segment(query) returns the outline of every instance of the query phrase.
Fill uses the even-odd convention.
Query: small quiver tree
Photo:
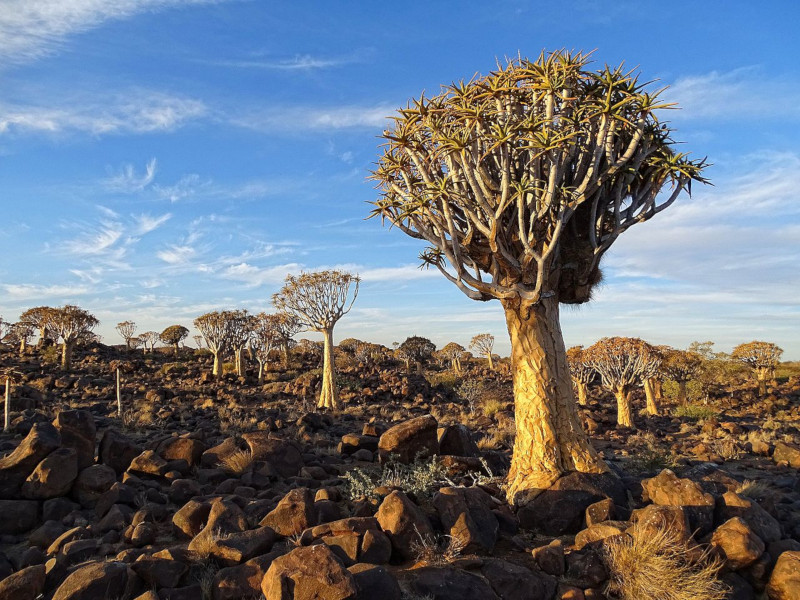
[[[166,328],[158,335],[161,342],[167,345],[173,346],[175,355],[177,355],[179,351],[179,344],[189,335],[189,330],[185,327],[181,325],[173,325]]]
[[[6,321],[0,315],[0,342],[5,342],[5,338],[10,330],[10,323]]]
[[[662,356],[661,369],[665,376],[676,382],[678,386],[677,403],[682,406],[687,404],[687,382],[693,378],[699,371],[703,362],[702,356],[694,352],[675,349],[662,350]]]
[[[642,384],[644,378],[651,372],[654,359],[650,345],[638,338],[611,337],[601,339],[585,351],[584,360],[600,375],[603,386],[615,395],[617,403],[617,421],[620,426],[634,428],[631,395],[634,388]]]
[[[470,347],[475,353],[487,357],[489,368],[493,370],[494,366],[492,353],[495,340],[494,336],[488,333],[482,333],[484,334],[479,334],[473,337],[470,343]]]
[[[583,406],[587,404],[588,396],[588,385],[595,379],[597,372],[585,361],[583,347],[581,346],[570,347],[566,352],[567,359],[569,364],[570,374],[577,391],[577,397],[579,405]]]
[[[195,344],[196,349],[202,349],[203,347],[203,343],[204,341],[202,335],[197,334],[193,336],[193,340]]]
[[[275,324],[280,346],[283,356],[284,365],[288,367],[290,350],[295,343],[293,337],[303,329],[303,327],[299,320],[294,315],[284,312],[280,312],[276,314],[276,320]]]
[[[765,396],[767,392],[767,379],[774,376],[774,371],[778,364],[783,351],[782,349],[773,343],[761,341],[754,341],[741,344],[734,348],[732,352],[731,357],[743,363],[751,368],[755,375],[758,385],[758,392],[759,396]]]
[[[22,380],[22,373],[12,369],[7,369],[0,370],[0,384],[2,384],[4,388],[4,424],[3,431],[8,432],[10,425],[11,400],[13,384]]]
[[[146,351],[153,352],[155,346],[160,340],[160,336],[158,332],[154,331],[149,331],[142,333],[139,337],[144,345]]]
[[[41,306],[28,309],[21,314],[19,321],[27,324],[31,327],[38,331],[39,337],[37,344],[40,347],[49,343],[52,339],[53,335],[48,335],[47,326],[49,322],[49,316],[53,308],[45,306]]]
[[[333,330],[335,325],[351,308],[357,296],[360,282],[358,275],[340,271],[328,270],[287,276],[284,286],[273,298],[273,303],[278,310],[294,316],[303,328],[323,333],[323,376],[318,407],[333,409],[338,409],[338,392],[335,379],[335,369],[333,353]]]
[[[251,341],[255,324],[255,318],[245,310],[236,310],[234,311],[225,311],[228,319],[228,336],[230,346],[234,353],[235,372],[239,376],[245,376],[245,366],[244,351]]]
[[[49,330],[62,340],[62,356],[61,365],[64,370],[69,370],[71,365],[72,353],[76,344],[92,335],[92,331],[99,323],[98,319],[87,311],[73,305],[65,305],[64,307],[49,309],[45,330]]]
[[[9,330],[6,336],[18,345],[20,354],[24,354],[35,332],[33,327],[29,324],[23,321],[19,321],[10,325]]]
[[[465,351],[464,347],[454,342],[450,342],[443,347],[439,352],[442,358],[450,363],[452,369],[455,374],[458,374],[462,372],[461,359]]]
[[[262,382],[266,364],[268,363],[271,353],[279,348],[282,341],[279,323],[283,315],[278,314],[267,314],[262,312],[256,316],[254,321],[253,342],[255,350],[256,359],[259,365],[258,376],[258,381]]]
[[[669,348],[666,346],[654,346],[650,345],[650,358],[646,371],[642,374],[642,383],[645,394],[646,402],[646,411],[648,415],[655,416],[659,414],[659,403],[661,400],[661,387],[662,373],[661,366],[663,359],[663,353]]]
[[[116,330],[124,340],[126,344],[126,348],[129,352],[132,348],[132,339],[134,336],[137,326],[135,322],[131,321],[124,321],[116,324]]]
[[[632,72],[616,66],[590,71],[588,54],[558,51],[540,55],[537,60],[513,59],[490,74],[448,86],[438,96],[420,98],[397,112],[393,128],[383,134],[386,144],[373,175],[382,193],[373,211],[406,234],[431,244],[420,256],[424,264],[436,268],[470,298],[478,301],[501,300],[511,341],[516,433],[507,489],[509,500],[522,505],[569,471],[596,473],[608,470],[582,430],[573,393],[559,319],[559,303],[580,304],[590,299],[592,287],[601,279],[600,260],[621,233],[668,208],[693,181],[702,181],[703,161],[696,162],[673,150],[669,127],[658,118],[657,110],[668,107]]]
[[[398,347],[396,353],[398,357],[405,361],[407,371],[410,370],[410,363],[414,361],[418,374],[422,371],[423,364],[428,361],[436,350],[435,344],[430,340],[421,336],[410,336]]]
[[[194,320],[194,326],[200,333],[205,341],[206,346],[213,355],[213,361],[212,374],[218,379],[222,377],[223,371],[222,358],[224,353],[229,346],[229,339],[230,335],[229,324],[229,311],[214,311],[200,316]]]

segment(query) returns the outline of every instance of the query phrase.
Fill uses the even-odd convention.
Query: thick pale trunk
[[[503,302],[512,348],[511,356],[514,391],[516,432],[511,467],[508,476],[507,496],[510,502],[519,505],[526,503],[565,474],[574,471],[596,473],[606,472],[608,468],[591,445],[581,426],[573,391],[559,319],[558,301],[554,298],[543,299],[537,306],[521,307],[515,302]]]
[[[244,376],[246,371],[245,370],[245,364],[243,348],[238,348],[234,350],[235,358],[235,364],[236,374],[239,376]]]
[[[174,355],[178,355],[179,353],[179,343],[175,343],[174,346]]]
[[[758,386],[758,396],[762,397],[767,395],[767,381],[769,370],[767,369],[757,369],[756,374]]]
[[[318,405],[319,408],[338,409],[339,404],[338,399],[338,392],[335,381],[335,369],[333,353],[333,339],[332,330],[327,330],[323,332],[324,337],[323,360],[323,376],[322,383]]]
[[[678,381],[678,390],[677,401],[680,406],[685,406],[687,403],[687,381],[683,380]]]
[[[588,386],[584,382],[576,381],[577,394],[578,404],[582,406],[587,405],[588,395]]]
[[[494,370],[494,365],[491,351],[490,353],[487,354],[488,364],[490,369],[493,370]]]
[[[212,373],[217,379],[221,378],[223,370],[220,353],[221,352],[217,351],[212,353],[214,357],[213,364],[213,368]]]
[[[284,366],[288,366],[289,362],[289,345],[290,344],[286,343],[282,345],[283,357]]]
[[[4,431],[8,431],[10,426],[10,411],[11,389],[11,385],[10,378],[7,377],[5,383],[5,397],[4,420]]]
[[[647,379],[643,382],[646,398],[646,409],[648,415],[658,415],[658,405],[655,393],[655,383],[653,379]]]
[[[19,353],[22,355],[25,353],[27,345],[26,341],[23,337],[20,341]]]
[[[614,393],[617,401],[617,417],[618,425],[622,427],[635,428],[633,420],[631,401],[631,395],[630,391],[627,387],[623,386],[616,389]]]
[[[405,363],[406,371],[410,371],[410,359],[405,359]]]
[[[62,347],[62,358],[61,365],[63,370],[69,370],[71,365],[72,351],[72,343],[63,342]]]
[[[453,359],[452,362],[452,367],[453,373],[457,374],[460,373],[460,365],[457,359]]]

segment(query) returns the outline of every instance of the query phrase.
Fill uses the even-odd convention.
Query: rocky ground
[[[7,348],[0,355],[0,365],[20,372],[12,394],[11,428],[0,440],[0,599],[111,600],[268,599],[485,599],[702,598],[677,573],[711,563],[723,587],[710,587],[706,597],[800,599],[800,380],[791,378],[771,388],[769,397],[758,400],[747,386],[731,387],[709,404],[673,417],[673,406],[663,406],[664,416],[637,415],[637,431],[616,429],[613,401],[598,389],[582,412],[585,427],[613,469],[610,475],[569,474],[518,512],[508,506],[501,486],[513,439],[513,407],[507,365],[492,371],[475,362],[459,377],[434,367],[412,375],[390,360],[374,365],[360,364],[344,353],[337,356],[344,407],[337,415],[314,412],[315,387],[319,382],[318,357],[296,353],[287,366],[272,365],[262,385],[252,376],[211,379],[209,355],[195,351],[140,353],[97,345],[77,352],[73,370],[65,375],[36,348],[21,357]],[[639,565],[648,565],[647,544],[663,536],[679,550],[668,580],[649,579],[645,591],[637,591]],[[117,414],[114,374],[120,368],[124,412]],[[472,394],[463,380],[481,382]]]

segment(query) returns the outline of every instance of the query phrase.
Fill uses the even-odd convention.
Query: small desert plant
[[[474,379],[467,379],[457,386],[455,390],[458,396],[466,402],[469,408],[471,415],[475,413],[478,401],[482,398],[484,390],[484,382]]]
[[[711,407],[694,404],[687,404],[689,405],[675,407],[674,415],[678,417],[685,417],[694,420],[701,420],[716,417],[718,413]]]
[[[658,445],[656,436],[650,432],[646,432],[629,437],[629,444],[632,448],[631,464],[635,470],[642,472],[660,471],[665,468],[670,468],[674,466],[675,458],[672,454],[662,449]]]
[[[483,400],[482,406],[483,414],[488,417],[492,417],[497,413],[505,409],[506,403],[505,403],[498,399],[492,398],[487,398]]]
[[[443,484],[452,484],[447,477],[445,468],[440,464],[436,456],[426,460],[418,459],[410,464],[391,462],[384,465],[379,471],[373,470],[369,472],[359,468],[352,469],[343,476],[345,480],[345,493],[352,499],[377,497],[374,490],[379,487],[395,487],[414,494],[419,497],[428,497]]]
[[[736,460],[742,457],[742,452],[734,440],[728,439],[716,439],[711,442],[711,450],[725,460]]]
[[[251,450],[240,450],[224,457],[221,460],[222,467],[231,474],[240,475],[244,474],[250,467],[253,463],[253,456]]]
[[[770,497],[776,495],[776,491],[767,482],[756,480],[745,480],[734,490],[738,495],[755,500],[758,500]]]
[[[606,590],[607,594],[621,600],[722,600],[727,597],[727,587],[716,577],[722,563],[717,559],[711,559],[707,553],[699,557],[690,552],[675,532],[668,529],[660,529],[646,535],[628,536],[616,536],[606,541],[604,556],[610,575]]]
[[[464,546],[463,541],[452,536],[446,535],[423,536],[417,532],[419,540],[412,543],[411,549],[414,554],[417,561],[424,563],[429,566],[443,566],[448,564],[459,558]]]

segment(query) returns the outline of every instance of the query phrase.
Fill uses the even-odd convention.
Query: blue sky
[[[672,86],[666,95],[684,108],[669,115],[686,149],[715,163],[707,172],[715,185],[699,189],[651,221],[625,232],[604,259],[605,281],[591,304],[562,310],[566,344],[589,344],[603,335],[637,335],[655,343],[684,347],[694,340],[715,340],[720,351],[752,339],[772,340],[785,348],[785,358],[800,359],[800,203],[797,196],[800,179],[800,80],[795,60],[800,7],[795,1],[774,2],[767,11],[754,2],[616,1],[450,3],[298,2],[151,0],[0,0],[0,315],[11,321],[28,306],[76,303],[94,312],[102,322],[98,332],[110,343],[119,343],[114,324],[132,318],[142,331],[179,323],[190,326],[193,318],[209,310],[244,307],[256,312],[270,309],[270,299],[288,272],[335,267],[359,271],[364,281],[353,311],[337,325],[336,339],[353,336],[387,344],[417,333],[442,344],[454,340],[466,345],[474,334],[491,331],[503,355],[509,346],[499,303],[474,303],[436,273],[417,270],[418,243],[365,217],[376,192],[365,177],[376,159],[385,117],[420,92],[492,69],[497,59],[519,54],[535,57],[544,48],[595,49],[595,61],[640,66],[643,76]]]

